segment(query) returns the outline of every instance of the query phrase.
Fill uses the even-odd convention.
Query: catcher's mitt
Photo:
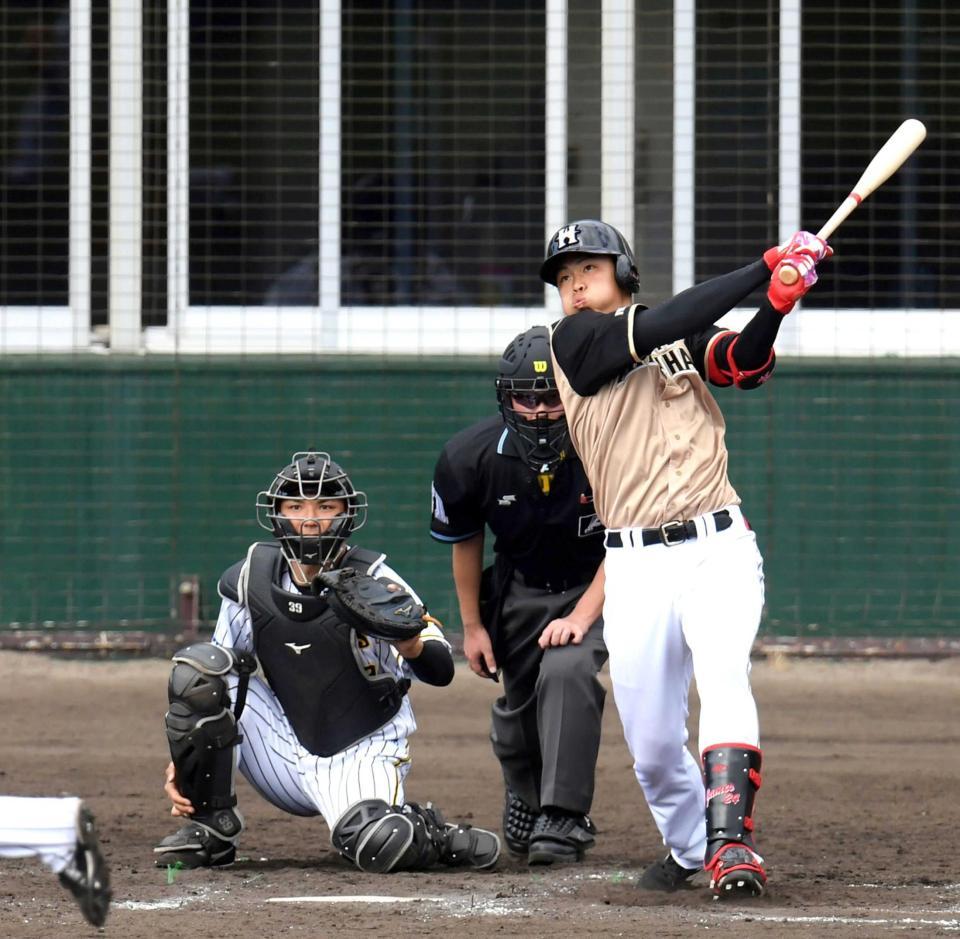
[[[382,581],[351,568],[344,568],[340,570],[319,573],[313,580],[313,591],[318,594],[327,589],[326,600],[342,621],[365,634],[389,641],[409,640],[417,636],[426,624],[424,607],[405,589],[389,581]]]

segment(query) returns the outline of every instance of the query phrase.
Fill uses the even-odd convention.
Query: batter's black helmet
[[[288,561],[327,568],[335,565],[350,534],[362,527],[366,520],[367,500],[365,493],[355,489],[346,473],[326,452],[310,451],[294,453],[290,464],[278,473],[268,489],[260,492],[257,498],[257,519],[260,526],[273,533]],[[345,503],[345,510],[334,518],[324,533],[298,534],[289,518],[280,513],[281,504],[285,499],[314,500],[326,498],[339,499]]]
[[[550,418],[543,414],[531,420],[515,411],[512,394],[558,395],[550,348],[549,331],[546,326],[535,326],[516,336],[505,349],[500,359],[498,375],[495,384],[498,404],[505,423],[518,436],[528,464],[538,472],[550,472],[564,458],[569,447],[569,434],[565,416]]]
[[[552,286],[556,286],[557,269],[563,261],[562,255],[571,253],[611,255],[615,257],[615,278],[618,286],[633,295],[639,288],[639,276],[634,255],[627,241],[618,230],[601,221],[588,219],[572,222],[558,230],[548,244],[545,259],[540,268],[541,279]]]

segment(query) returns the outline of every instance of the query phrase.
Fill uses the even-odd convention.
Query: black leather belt
[[[586,577],[570,577],[542,578],[525,574],[518,570],[514,570],[514,578],[524,585],[533,589],[540,589],[555,593],[584,586],[592,581],[593,575]]]
[[[627,530],[623,532],[615,530],[606,532],[605,544],[607,548],[622,548],[626,544],[636,546],[638,538],[642,540],[643,547],[658,544],[668,546],[675,546],[697,538],[697,529],[695,520],[672,520],[656,528]],[[732,526],[733,520],[727,509],[712,513],[717,533],[723,531]]]

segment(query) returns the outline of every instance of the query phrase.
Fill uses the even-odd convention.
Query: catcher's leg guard
[[[228,687],[222,676],[235,669],[238,663],[233,651],[208,643],[196,643],[176,653],[168,687],[169,708],[165,716],[166,730],[172,759],[176,768],[178,789],[193,803],[195,812],[189,823],[154,848],[159,866],[179,862],[186,867],[209,866],[228,864],[234,860],[236,843],[243,828],[242,816],[234,808],[237,802],[234,789],[235,749],[241,740],[230,705]]]
[[[165,716],[166,729],[172,759],[176,767],[178,788],[192,803],[198,815],[236,805],[234,790],[235,748],[241,740],[231,711],[228,687],[222,676],[233,670],[235,660],[230,650],[208,643],[197,643],[176,653],[168,686],[169,708]]]
[[[706,816],[707,846],[705,868],[711,875],[711,887],[717,897],[758,896],[764,892],[767,878],[762,859],[754,850],[753,833],[754,828],[753,811],[756,793],[761,784],[761,751],[755,747],[741,744],[724,744],[708,748],[703,755],[706,791]]]

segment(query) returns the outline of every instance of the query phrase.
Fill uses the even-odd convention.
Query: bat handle
[[[821,228],[817,233],[817,237],[825,240],[829,238],[840,225],[863,201],[863,197],[855,191],[850,193],[837,209],[831,217]],[[779,279],[782,284],[789,286],[796,283],[800,275],[796,268],[788,264],[781,264],[779,272]]]
[[[781,284],[788,286],[795,284],[799,278],[799,273],[795,267],[785,264],[780,266],[779,275],[779,279]]]

